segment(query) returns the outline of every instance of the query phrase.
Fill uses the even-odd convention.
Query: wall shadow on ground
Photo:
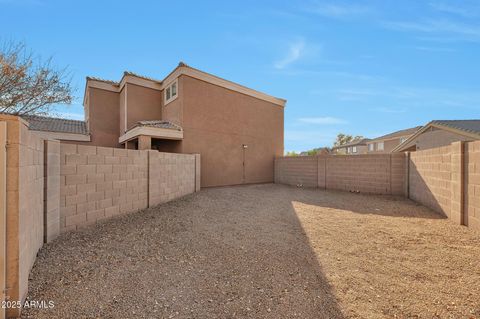
[[[57,240],[42,249],[32,272],[29,298],[33,300],[55,300],[55,308],[41,311],[32,309],[23,314],[37,318],[58,318],[74,313],[78,317],[168,317],[173,314],[178,318],[223,318],[235,316],[245,318],[345,318],[330,284],[292,205],[298,196],[287,188],[268,184],[206,189],[185,198],[86,228],[82,231],[64,234]]]
[[[391,217],[437,219],[445,219],[447,217],[428,208],[423,206],[419,213],[420,204],[400,196],[386,195],[378,195],[358,193],[353,193],[345,191],[333,190],[327,190],[316,188],[299,188],[292,186],[285,186],[292,189],[292,201],[295,201],[324,208],[338,209],[360,214],[379,215]],[[308,192],[315,192],[314,200],[312,200],[312,196],[301,192],[296,192],[295,189],[300,189]]]

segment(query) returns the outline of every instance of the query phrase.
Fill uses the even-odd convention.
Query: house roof
[[[175,130],[182,131],[182,127],[178,125],[168,121],[158,120],[146,120],[142,121],[139,121],[133,125],[130,129],[132,129],[136,127],[151,127],[169,129]]]
[[[434,125],[448,127],[457,130],[469,133],[480,134],[480,120],[476,119],[478,120],[472,119],[474,120],[435,120],[429,123]]]
[[[403,136],[407,136],[411,135],[415,133],[423,127],[421,126],[417,126],[415,127],[397,131],[378,137],[371,140],[372,141],[386,140],[391,139],[398,138]]]
[[[124,71],[122,78],[117,82],[94,77],[87,77],[84,99],[84,106],[86,102],[87,90],[88,87],[93,87],[120,93],[125,83],[131,83],[147,87],[158,90],[162,90],[167,85],[176,78],[181,75],[185,75],[235,91],[261,99],[284,107],[286,103],[285,99],[278,98],[255,90],[225,79],[216,76],[192,67],[182,62],[180,62],[177,67],[172,70],[163,80],[159,80],[141,75],[128,71]]]
[[[345,148],[346,147],[362,145],[366,145],[367,142],[371,141],[371,139],[365,138],[361,139],[358,139],[348,143],[341,145],[335,146],[331,149]]]
[[[61,118],[48,117],[35,115],[25,115],[20,116],[29,123],[29,130],[52,132],[66,133],[88,135],[88,133],[85,121],[65,119]]]
[[[480,119],[471,119],[469,120],[434,120],[428,123],[414,134],[409,137],[405,142],[399,145],[391,151],[394,152],[402,151],[407,148],[412,146],[412,141],[414,141],[416,137],[425,132],[428,128],[433,127],[446,130],[455,132],[455,133],[469,137],[473,139],[480,139]]]

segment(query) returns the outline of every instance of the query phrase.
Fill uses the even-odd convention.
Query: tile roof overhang
[[[124,135],[120,136],[119,141],[120,144],[124,143],[131,140],[135,139],[142,135],[149,136],[153,138],[173,140],[183,140],[183,131],[182,127],[178,125],[168,121],[158,120],[146,120],[144,121],[140,121],[134,124]]]
[[[392,152],[400,152],[404,151],[413,145],[412,143],[416,138],[418,136],[423,133],[427,130],[432,127],[445,130],[461,135],[465,136],[474,140],[480,140],[480,120],[475,119],[473,120],[434,120],[428,123],[405,141],[393,149]]]

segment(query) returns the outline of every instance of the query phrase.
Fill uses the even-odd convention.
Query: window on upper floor
[[[357,153],[357,148],[358,147],[354,146],[352,148],[352,153]]]
[[[170,102],[176,99],[178,95],[178,80],[175,80],[169,85],[165,88],[164,93],[165,96],[164,103],[166,105]]]
[[[384,149],[384,142],[380,142],[378,143],[377,144],[377,150],[379,151],[383,151]]]
[[[374,151],[375,144],[371,143],[372,144],[368,144],[368,150],[370,151]]]
[[[401,137],[400,139],[400,143],[401,143],[405,142],[408,138],[406,137]]]

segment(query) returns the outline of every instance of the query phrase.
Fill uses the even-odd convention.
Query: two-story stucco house
[[[119,82],[87,77],[84,98],[85,121],[33,117],[29,119],[31,129],[46,137],[50,136],[67,142],[112,147],[120,147],[132,149],[153,149],[165,152],[184,153],[199,153],[201,157],[201,187],[254,183],[272,182],[274,178],[274,157],[283,155],[284,145],[284,109],[286,101],[226,80],[181,63],[161,81],[126,72]]]
[[[367,152],[367,144],[370,140],[371,139],[364,138],[362,139],[358,139],[342,145],[332,147],[333,154],[338,155],[357,155],[366,154]]]
[[[423,127],[420,126],[415,127],[398,131],[381,136],[371,140],[367,144],[367,153],[375,153],[379,154],[384,153],[390,153],[398,146],[403,143],[420,129]]]

